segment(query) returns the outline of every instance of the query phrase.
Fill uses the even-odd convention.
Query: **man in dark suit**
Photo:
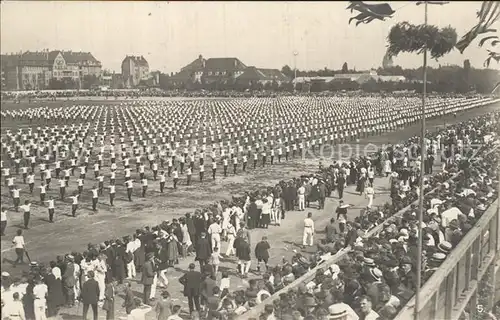
[[[343,199],[343,196],[344,186],[346,182],[345,178],[343,174],[340,174],[337,179],[337,188],[339,195],[339,199]]]
[[[89,271],[87,275],[89,279],[82,285],[81,292],[81,297],[83,304],[83,319],[86,320],[89,307],[89,305],[92,306],[93,315],[93,319],[96,320],[98,319],[98,313],[97,304],[99,300],[99,294],[100,294],[98,282],[94,278],[94,271]]]
[[[142,269],[142,277],[141,282],[144,286],[143,295],[143,303],[145,304],[149,304],[149,299],[151,292],[152,285],[154,281],[155,273],[154,258],[154,254],[150,252],[146,255],[147,260],[144,264],[143,268]]]
[[[212,252],[211,249],[211,245],[209,241],[206,237],[206,234],[207,233],[203,232],[200,234],[200,238],[196,244],[196,260],[199,262],[200,266],[200,271],[204,271],[204,265],[206,265],[207,264]]]
[[[194,312],[194,305],[199,313],[200,311],[200,289],[202,281],[202,274],[195,270],[195,264],[191,263],[189,266],[189,271],[186,273],[179,279],[180,283],[184,285],[184,289],[183,293],[188,299],[190,313]]]

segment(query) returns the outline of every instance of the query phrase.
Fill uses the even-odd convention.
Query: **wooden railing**
[[[314,279],[317,271],[333,264],[337,264],[346,257],[348,253],[353,249],[349,246],[346,248],[341,250],[324,262],[309,271],[284,288],[278,291],[236,319],[241,320],[246,320],[252,318],[258,319],[260,314],[262,313],[266,304],[272,304],[275,300],[279,299],[280,294],[288,292],[288,291],[297,287],[302,283],[307,283]],[[382,223],[381,223],[368,232],[367,236],[371,237],[379,233],[384,227]],[[397,217],[401,216],[412,206],[410,205],[397,212],[397,213],[385,220],[391,222]],[[447,180],[449,182],[458,178],[464,172],[460,171]],[[437,187],[426,193],[429,194],[434,192],[440,187]],[[481,147],[473,154],[472,159],[476,155],[481,148]],[[478,228],[474,227],[466,236],[466,237],[472,232]],[[418,199],[411,204],[418,205]],[[397,318],[401,320],[406,320],[411,318]],[[435,318],[420,318],[423,320],[433,319]],[[486,214],[485,212],[480,221],[482,221]],[[498,228],[497,226],[494,233],[490,233],[497,235],[496,231]],[[496,247],[497,242],[495,242]]]

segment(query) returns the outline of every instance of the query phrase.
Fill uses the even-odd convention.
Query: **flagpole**
[[[419,320],[420,294],[422,275],[422,244],[423,240],[422,233],[423,213],[424,209],[423,205],[424,199],[424,181],[426,150],[426,145],[425,136],[426,130],[425,126],[426,114],[426,109],[427,73],[427,47],[425,47],[423,54],[423,84],[421,118],[421,157],[419,201],[419,219],[418,228],[417,261],[416,271],[417,275],[415,298],[414,320]],[[427,25],[428,15],[428,4],[426,0],[424,3],[424,25]]]

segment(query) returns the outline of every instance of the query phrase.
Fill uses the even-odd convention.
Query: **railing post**
[[[471,276],[471,280],[478,280],[479,259],[481,254],[480,253],[480,240],[482,236],[481,233],[474,241],[472,253],[472,261]]]
[[[488,303],[487,310],[493,310],[494,305],[495,301],[495,294],[496,274],[495,270],[496,264],[496,254],[495,257],[489,267],[488,274],[488,281],[486,285],[488,288],[490,293],[488,297]]]
[[[448,319],[451,317],[451,313],[455,302],[456,279],[457,267],[456,265],[446,278],[447,284],[446,282],[445,311],[445,318]]]
[[[466,268],[465,277],[465,288],[468,289],[469,289],[470,286],[471,274],[472,261],[471,256],[471,251],[470,247],[467,251],[466,255],[465,270]]]
[[[469,319],[475,319],[477,314],[478,310],[483,311],[481,306],[478,306],[478,304],[477,289],[473,294],[468,304],[469,308]]]

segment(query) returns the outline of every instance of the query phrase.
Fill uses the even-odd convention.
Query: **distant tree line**
[[[422,81],[423,71],[421,67],[416,69],[405,69],[400,66],[388,66],[376,69],[378,75],[385,76],[403,76],[408,80],[403,82],[387,82],[377,81],[372,79],[360,84],[354,81],[313,82],[306,84],[297,83],[294,89],[294,84],[289,82],[281,83],[274,81],[264,82],[256,82],[224,81],[206,82],[203,78],[201,82],[190,81],[174,85],[170,80],[172,75],[162,73],[159,78],[160,88],[167,90],[177,89],[182,90],[193,90],[222,91],[226,90],[247,91],[286,91],[291,92],[295,90],[316,92],[323,91],[344,91],[362,90],[370,92],[387,92],[408,90],[420,92],[423,86]],[[440,66],[436,68],[428,67],[427,74],[428,90],[437,92],[460,93],[475,91],[479,93],[490,93],[498,82],[500,78],[500,72],[493,69],[477,69],[471,67],[469,60],[465,60],[462,66]],[[346,61],[339,70],[325,68],[318,70],[296,70],[297,77],[332,77],[338,74],[353,74],[367,72],[350,69]],[[295,70],[285,64],[280,71],[289,78],[294,80]]]

